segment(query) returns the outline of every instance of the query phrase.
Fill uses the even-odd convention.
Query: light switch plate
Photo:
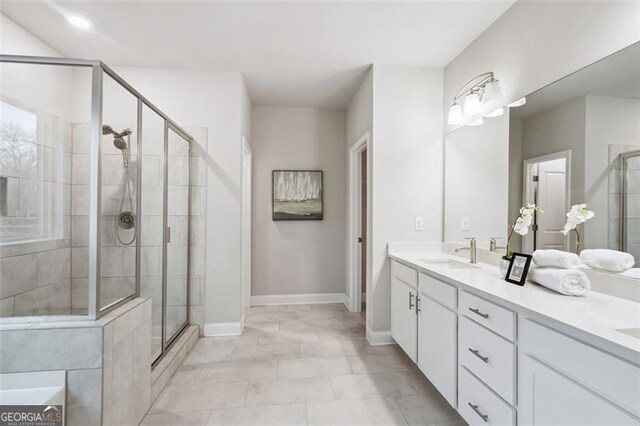
[[[415,220],[415,230],[417,231],[421,231],[424,229],[423,224],[423,217],[416,217]]]
[[[464,231],[468,231],[470,228],[470,222],[469,218],[465,217],[464,217],[462,218],[461,219],[461,230]]]

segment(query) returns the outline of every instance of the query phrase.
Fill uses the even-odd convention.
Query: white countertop
[[[560,331],[577,338],[640,365],[640,339],[619,331],[621,329],[640,329],[640,303],[592,291],[583,297],[565,296],[528,281],[523,287],[506,282],[501,276],[498,267],[480,263],[476,264],[474,268],[456,268],[447,263],[427,263],[419,261],[425,259],[451,259],[456,261],[469,263],[467,259],[437,251],[396,251],[391,244],[389,250],[389,257],[420,271],[496,302],[519,312],[521,316],[537,320],[552,326]]]

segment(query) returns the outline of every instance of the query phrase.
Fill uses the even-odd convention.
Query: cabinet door
[[[456,407],[457,337],[457,314],[451,311],[423,294],[420,294],[418,321],[418,365],[421,370],[431,382],[454,408]]]
[[[528,356],[523,356],[519,373],[520,385],[520,406],[518,412],[518,424],[523,425],[639,425],[639,421],[606,400],[553,369]]]
[[[416,290],[394,277],[391,284],[391,325],[392,337],[414,362],[416,361],[417,349],[417,320],[415,303],[417,294]]]

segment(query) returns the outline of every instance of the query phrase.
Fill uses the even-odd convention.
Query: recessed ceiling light
[[[66,18],[69,23],[73,26],[79,29],[84,30],[88,30],[92,28],[93,24],[86,18],[82,16],[78,15],[68,15]]]

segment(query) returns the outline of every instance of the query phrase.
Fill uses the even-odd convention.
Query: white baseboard
[[[238,336],[242,335],[243,327],[242,322],[229,322],[225,323],[205,323],[203,329],[204,335],[205,337],[228,336]]]
[[[298,294],[276,295],[259,295],[251,297],[251,306],[268,305],[295,304],[309,304],[332,303],[345,303],[346,299],[346,295],[343,293],[323,293],[319,294]]]
[[[389,345],[397,343],[393,339],[391,335],[391,331],[372,331],[367,327],[366,334],[367,340],[371,346],[385,345]]]

